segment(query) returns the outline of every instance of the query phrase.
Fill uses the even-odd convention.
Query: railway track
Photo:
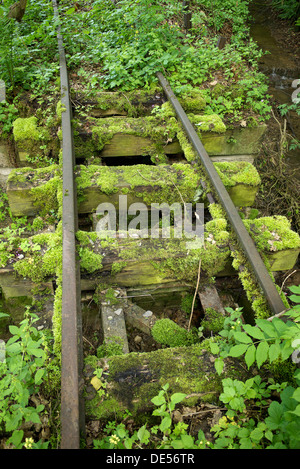
[[[80,449],[80,440],[84,435],[85,425],[83,391],[83,359],[81,294],[83,290],[78,253],[78,245],[79,217],[95,210],[100,202],[93,191],[91,198],[95,197],[91,208],[82,210],[82,203],[78,204],[78,187],[82,191],[82,175],[88,166],[82,163],[83,147],[88,147],[88,141],[85,136],[82,144],[78,146],[78,132],[76,144],[73,134],[72,123],[74,107],[70,95],[69,80],[62,35],[58,31],[58,43],[60,66],[61,104],[62,156],[62,275],[61,338],[61,449]],[[179,124],[183,130],[188,143],[192,147],[195,158],[191,161],[184,161],[185,167],[189,167],[193,174],[201,173],[197,180],[196,189],[209,183],[212,193],[206,193],[205,203],[220,204],[237,243],[238,249],[246,259],[273,315],[282,314],[286,307],[254,242],[243,222],[233,201],[215,164],[202,143],[196,130],[196,124],[191,121],[162,73],[158,73],[157,77],[161,88],[161,96],[156,97],[158,101],[169,102]],[[152,161],[151,165],[138,165],[139,182],[138,187],[134,188],[136,192],[141,191],[141,178],[149,182],[149,178],[159,178],[160,165],[155,166]],[[115,158],[117,162],[122,155],[122,148],[112,156],[104,156],[103,160],[107,162],[106,166],[102,164],[97,169],[91,164],[92,171],[97,171],[99,176],[105,170],[108,176],[116,166],[110,161]],[[124,176],[128,168],[138,168],[132,158],[125,159],[125,164],[118,167],[119,174]],[[108,268],[104,266],[105,276],[100,278],[107,280],[112,274],[112,262]],[[179,202],[183,200],[181,189],[174,182],[172,189],[174,193],[179,193]],[[122,266],[128,258],[120,256],[118,260],[121,267],[115,271],[122,272]],[[126,275],[131,276],[130,270],[126,274],[126,268],[121,285],[126,287]],[[54,15],[58,16],[57,0],[53,0]],[[188,257],[189,253],[177,251],[176,256]],[[144,136],[139,138],[142,148],[146,145]],[[157,185],[151,188],[147,187],[148,191],[158,192]],[[176,151],[170,149],[169,164]],[[169,172],[178,166],[171,164],[167,165]],[[108,190],[106,200],[114,193]],[[105,155],[105,145],[100,154]],[[149,167],[154,172],[149,176]],[[170,113],[170,119],[174,119],[174,114]],[[109,122],[109,117],[101,117]],[[182,176],[182,166],[180,166],[180,176]],[[197,279],[194,275],[193,285]],[[107,146],[111,150],[113,144]],[[120,122],[123,116],[118,116]],[[77,149],[80,156],[76,155]],[[128,192],[123,191],[123,196]]]

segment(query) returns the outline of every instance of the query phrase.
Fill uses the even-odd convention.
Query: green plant
[[[108,434],[99,440],[94,440],[94,449],[144,449],[148,448],[167,449],[200,449],[205,448],[207,444],[202,430],[199,431],[196,439],[188,433],[188,425],[181,422],[174,425],[172,419],[172,415],[177,404],[181,403],[185,399],[186,395],[182,393],[175,393],[168,395],[169,385],[167,382],[162,388],[157,395],[150,400],[157,407],[151,414],[155,417],[160,417],[160,423],[147,428],[146,424],[130,434],[124,423],[109,422],[103,431]]]
[[[292,359],[294,363],[294,375],[290,378],[290,382],[277,383],[272,379],[267,382],[258,375],[244,382],[228,378],[222,381],[223,389],[220,399],[228,409],[225,417],[212,430],[216,432],[217,439],[215,443],[215,448],[252,448],[293,449],[300,448],[300,395],[299,391],[300,377],[300,370],[295,368],[295,363],[299,362],[300,326],[300,286],[289,287],[293,294],[288,298],[297,304],[285,313],[289,318],[285,321],[275,316],[271,321],[260,319],[255,320],[256,325],[243,324],[240,320],[240,311],[228,310],[231,314],[226,323],[224,330],[220,332],[221,341],[211,343],[211,349],[213,353],[218,355],[215,364],[218,374],[222,373],[225,357],[244,358],[248,368],[255,364],[259,370],[263,364],[270,369],[275,362],[281,364]],[[280,401],[271,399],[273,390],[280,394]],[[259,413],[251,411],[253,407],[261,409]]]
[[[104,341],[103,344],[98,347],[96,353],[98,358],[111,357],[109,356],[122,355],[123,353],[123,342],[121,338],[122,337],[112,337],[108,340]]]
[[[4,136],[8,135],[12,129],[14,120],[15,120],[18,114],[18,110],[14,104],[9,104],[7,101],[0,103],[0,133]]]
[[[30,313],[27,308],[24,320],[20,323],[19,327],[13,325],[9,326],[9,330],[12,336],[6,343],[5,347],[6,355],[4,362],[0,363],[0,391],[1,395],[0,408],[0,429],[5,432],[11,435],[7,442],[12,444],[17,448],[23,447],[23,440],[24,432],[20,428],[23,422],[41,423],[40,416],[44,409],[44,405],[32,406],[31,396],[38,393],[41,385],[46,375],[47,348],[45,338],[42,332],[35,328],[33,325],[37,320],[37,316]]]

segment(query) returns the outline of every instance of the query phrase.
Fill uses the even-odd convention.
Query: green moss
[[[89,249],[84,247],[79,247],[80,265],[81,270],[86,272],[88,273],[92,273],[102,268],[102,259],[103,259],[102,255],[95,253]]]
[[[131,118],[110,117],[103,119],[93,121],[92,130],[92,137],[98,151],[103,149],[104,145],[108,143],[116,133],[138,136],[150,139],[159,150],[162,145],[166,144],[168,140],[173,140],[176,136],[176,119],[172,117],[165,120],[156,116],[145,116],[147,117]]]
[[[55,293],[53,313],[52,322],[53,325],[52,328],[54,340],[54,351],[56,355],[56,356],[60,357],[61,355],[61,324],[62,316],[61,318],[62,308],[62,286],[60,282],[57,286]]]
[[[256,169],[251,163],[243,161],[236,162],[215,162],[214,164],[215,168],[219,175],[222,180],[223,184],[228,187],[233,186],[237,184],[244,184],[254,186],[258,186],[261,182],[260,176]]]
[[[26,140],[39,141],[39,132],[37,123],[38,121],[36,117],[33,116],[28,118],[18,118],[14,121],[13,126],[13,132],[14,138],[16,142]]]
[[[275,216],[271,217],[263,217],[252,220],[247,219],[243,220],[246,227],[250,234],[254,239],[258,249],[265,251],[280,251],[286,249],[293,249],[300,248],[300,236],[295,232],[291,230],[291,225],[288,219],[283,216]]]
[[[201,321],[201,325],[203,328],[203,333],[208,336],[210,336],[212,332],[214,335],[218,334],[223,328],[225,318],[221,313],[217,311],[212,308],[207,308],[205,311],[205,316],[203,320]]]
[[[127,263],[128,262],[125,261],[121,262],[114,262],[112,265],[111,271],[112,275],[117,274],[115,273],[121,272],[124,267],[126,267]]]
[[[207,101],[206,95],[205,91],[197,89],[193,89],[188,93],[184,93],[181,97],[177,97],[179,101],[186,113],[190,113],[197,114],[201,111],[205,109]]]
[[[225,212],[223,208],[220,204],[216,203],[212,203],[211,205],[210,203],[208,208],[211,215],[213,219],[220,219],[225,218]]]
[[[170,347],[174,347],[185,346],[190,345],[196,342],[197,338],[194,333],[185,329],[181,327],[173,321],[167,318],[165,318],[156,321],[151,330],[152,335],[154,339],[159,343],[166,346]]]
[[[114,419],[114,410],[127,409],[133,414],[135,420],[149,421],[149,415],[153,410],[152,398],[160,391],[162,386],[168,383],[170,395],[176,392],[180,392],[188,394],[195,393],[202,393],[201,402],[215,402],[217,394],[222,391],[221,377],[217,375],[209,353],[203,343],[190,346],[177,348],[165,348],[149,353],[132,353],[121,356],[115,356],[105,360],[101,360],[99,365],[103,368],[106,366],[108,371],[106,375],[108,393],[102,400],[95,398],[92,402],[88,401],[88,416],[102,416],[105,420]],[[246,374],[239,366],[237,370],[228,364],[225,369],[225,377],[238,377],[243,380]],[[198,396],[185,401],[187,405],[195,405]],[[113,403],[114,407],[109,408]]]
[[[192,202],[200,182],[200,176],[197,171],[192,168],[188,165],[181,163],[175,163],[171,166],[162,164],[158,167],[149,165],[119,166],[114,167],[90,165],[88,167],[80,166],[77,173],[78,175],[76,179],[78,191],[81,199],[85,189],[95,185],[104,193],[108,195],[120,192],[125,193],[134,197],[140,197],[148,206],[155,202],[160,203],[164,202],[172,205],[173,202],[182,202],[182,199],[188,202]]]
[[[108,341],[104,341],[102,345],[97,348],[97,352],[96,353],[98,358],[111,357],[109,356],[123,355],[123,341],[121,337],[113,336],[111,337],[110,337]]]
[[[198,134],[199,133],[204,132],[208,132],[225,133],[226,131],[226,127],[224,123],[221,118],[217,114],[203,115],[199,115],[189,114],[188,116],[190,120],[196,129]]]
[[[56,233],[51,233],[49,234],[39,234],[32,237],[31,247],[26,253],[25,258],[18,261],[14,264],[14,268],[17,273],[24,278],[28,278],[37,283],[41,282],[48,277],[54,276],[57,274],[57,270],[61,268],[62,260],[62,250],[61,237]]]

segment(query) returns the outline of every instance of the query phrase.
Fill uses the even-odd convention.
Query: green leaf
[[[234,333],[234,338],[240,342],[245,344],[249,344],[252,343],[252,339],[244,332],[240,332],[238,331]]]
[[[8,442],[11,443],[12,443],[17,449],[20,444],[23,438],[24,433],[23,430],[15,430],[10,438],[9,438]]]
[[[163,394],[158,394],[158,395],[152,398],[151,401],[153,404],[159,406],[165,403],[165,398]]]
[[[170,428],[171,426],[172,421],[170,416],[168,415],[163,418],[159,427],[162,432],[164,432]]]
[[[12,325],[10,327],[9,325],[9,330],[12,335],[19,335],[19,327]]]
[[[181,449],[185,448],[184,445],[183,441],[181,439],[179,440],[173,440],[171,443],[171,447],[175,449]]]
[[[252,447],[252,443],[250,438],[241,438],[240,441],[240,449],[253,449]]]
[[[141,443],[143,443],[147,444],[149,441],[150,436],[150,432],[146,429],[146,424],[145,424],[138,430],[137,435]]]
[[[10,315],[5,313],[0,312],[0,319],[4,317],[8,317]]]
[[[298,387],[294,392],[292,395],[292,398],[298,401],[299,403],[300,401],[300,387]]]
[[[259,344],[256,351],[256,361],[258,368],[267,360],[268,356],[269,346],[267,342],[265,341],[263,341],[259,343]]]
[[[241,355],[247,350],[248,346],[247,344],[240,344],[232,347],[229,352],[229,356],[233,357],[237,357]]]
[[[216,371],[217,371],[218,375],[220,375],[222,373],[224,365],[224,360],[223,362],[222,358],[218,357],[215,361],[214,363]]]
[[[300,303],[300,296],[298,295],[293,295],[289,296],[289,299],[294,302],[296,303]]]
[[[180,436],[183,443],[185,449],[193,448],[194,444],[193,436],[184,434]]]
[[[45,370],[43,369],[38,369],[35,375],[35,384],[40,384],[43,376],[44,376]]]
[[[269,357],[270,363],[271,363],[279,357],[281,349],[279,344],[275,342],[273,345],[272,343],[269,349]]]
[[[247,350],[245,354],[245,361],[249,369],[254,362],[255,360],[256,351],[256,347],[253,345],[251,345]]]
[[[243,327],[246,332],[252,337],[257,339],[262,340],[265,338],[263,333],[258,327],[254,327],[254,326],[248,324],[244,324]]]
[[[75,11],[75,7],[72,7],[68,9],[65,13],[68,15],[70,15],[74,13]]]
[[[270,430],[275,430],[279,428],[281,424],[283,412],[283,408],[279,402],[275,401],[273,401],[270,405],[268,409],[269,417],[265,418],[265,422],[267,426]]]
[[[219,352],[219,347],[217,343],[213,342],[211,342],[210,345],[210,349],[212,354],[218,354]]]
[[[171,397],[171,402],[174,404],[176,404],[182,401],[186,396],[186,394],[182,393],[174,393]]]
[[[258,441],[260,441],[264,435],[263,431],[258,428],[255,428],[250,434],[250,436],[253,440]]]

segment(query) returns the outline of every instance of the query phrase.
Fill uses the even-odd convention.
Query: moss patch
[[[253,238],[258,248],[263,251],[279,251],[287,249],[293,249],[300,248],[300,236],[295,232],[291,230],[291,225],[288,219],[283,216],[275,216],[271,217],[263,217],[252,220],[247,219],[243,220],[246,227],[250,234]]]

